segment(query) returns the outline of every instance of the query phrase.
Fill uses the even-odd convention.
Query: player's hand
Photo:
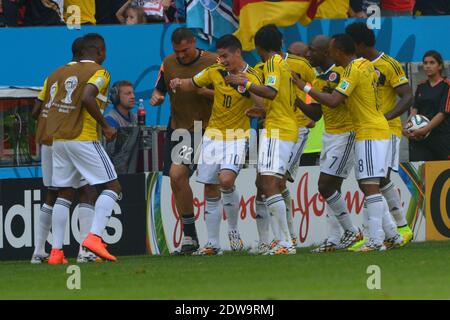
[[[182,83],[181,79],[177,78],[175,78],[171,80],[170,81],[169,85],[171,89],[174,92],[172,93],[176,93],[176,90],[181,87],[181,83]]]
[[[117,133],[117,129],[113,128],[109,126],[102,128],[103,133],[105,137],[108,142],[112,140],[116,137]]]
[[[225,77],[225,82],[230,85],[243,86],[245,85],[248,80],[244,73],[241,73],[237,74],[229,74],[229,75]]]
[[[293,81],[299,89],[303,90],[305,85],[305,83],[302,79],[301,81],[300,75],[291,70],[291,73]]]
[[[150,105],[154,106],[158,106],[162,104],[164,102],[165,98],[165,96],[155,90],[154,91],[152,94],[150,101]]]
[[[253,106],[255,107],[250,108],[245,111],[245,113],[248,117],[257,118],[264,118],[266,114],[265,110],[264,108]]]
[[[412,130],[408,130],[409,132],[409,138],[414,139],[422,138],[428,134],[428,130],[427,127],[423,127],[418,129]]]

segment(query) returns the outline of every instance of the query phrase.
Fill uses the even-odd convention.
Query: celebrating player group
[[[310,129],[322,116],[325,123],[318,190],[327,203],[327,238],[311,252],[320,253],[344,250],[363,252],[384,250],[404,246],[414,237],[408,226],[397,189],[390,179],[391,172],[398,170],[402,125],[399,117],[412,106],[412,90],[400,63],[385,53],[376,50],[374,33],[363,23],[353,23],[346,28],[346,33],[332,36],[317,35],[308,46],[292,45],[287,53],[282,51],[282,33],[273,25],[264,26],[256,33],[254,41],[261,62],[252,67],[243,59],[241,42],[234,35],[225,35],[217,41],[215,54],[195,48],[195,36],[186,28],[176,29],[172,35],[173,54],[164,59],[150,103],[155,106],[163,102],[167,93],[170,97],[171,116],[166,143],[165,174],[169,176],[177,208],[182,220],[184,237],[179,255],[222,255],[219,230],[223,210],[227,216],[230,248],[237,251],[245,249],[238,228],[239,192],[235,185],[236,178],[246,163],[252,118],[257,118],[261,129],[258,139],[256,190],[256,224],[259,240],[252,253],[267,255],[296,254],[297,239],[294,230],[290,195],[286,183],[294,181]],[[39,263],[47,259],[50,264],[67,263],[63,250],[65,227],[76,188],[80,190],[80,251],[77,262],[105,260],[117,261],[108,251],[102,237],[115,203],[121,196],[121,189],[114,167],[99,141],[99,127],[107,139],[113,139],[117,131],[110,127],[101,112],[106,105],[110,74],[101,65],[106,55],[106,45],[99,34],[88,34],[73,42],[73,60],[50,74],[33,110],[38,120],[38,139],[42,146],[43,183],[50,189],[38,223],[36,246],[31,263]],[[351,170],[355,171],[357,182],[365,196],[362,227],[354,224],[341,193],[341,187]],[[197,181],[203,185],[206,198],[205,220],[208,241],[201,247],[196,232],[189,178],[195,172]],[[201,144],[195,145],[193,131],[195,121],[201,121],[203,133]],[[49,258],[43,249],[51,226],[53,235],[52,250]],[[177,128],[189,133],[181,142],[174,139]],[[103,190],[98,197],[93,185],[101,185]]]

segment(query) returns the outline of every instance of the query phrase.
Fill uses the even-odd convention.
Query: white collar
[[[87,60],[80,60],[80,62],[86,62],[93,63],[97,63],[95,61],[86,59]]]
[[[374,63],[380,59],[384,54],[384,52],[381,52],[378,57],[371,61],[373,63]]]

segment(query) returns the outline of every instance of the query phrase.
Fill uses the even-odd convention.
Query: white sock
[[[335,244],[339,244],[341,236],[341,227],[335,215],[331,215],[327,214],[326,216],[327,224],[327,240]]]
[[[388,205],[385,199],[383,197],[384,208],[382,221],[382,225],[385,236],[385,238],[391,238],[397,235],[397,226],[393,219],[393,218],[389,212]]]
[[[105,229],[110,217],[112,213],[113,208],[118,198],[118,196],[114,191],[110,190],[104,190],[100,195],[97,200],[95,204],[95,214],[94,218],[90,232],[100,237],[101,237]]]
[[[52,223],[52,213],[53,207],[48,205],[44,203],[44,204],[41,208],[39,216],[39,222],[35,231],[36,236],[35,241],[35,248],[33,254],[38,255],[43,255],[45,252],[45,246],[46,242]]]
[[[401,201],[400,196],[393,182],[391,182],[379,190],[382,194],[386,200],[390,212],[394,218],[398,227],[401,227],[407,225],[406,217]]]
[[[52,219],[52,232],[53,238],[52,245],[52,249],[63,249],[63,244],[65,232],[66,222],[69,217],[71,202],[65,199],[61,198],[57,198],[55,204],[53,208]]]
[[[222,218],[222,215],[220,203],[221,198],[206,198],[205,219],[207,231],[208,238],[208,242],[212,244],[215,247],[220,247],[220,226]]]
[[[348,230],[353,232],[357,232],[358,230],[353,224],[351,220],[350,215],[347,208],[344,200],[341,195],[340,191],[335,191],[335,193],[330,197],[326,199],[326,201],[330,209],[329,214],[332,215],[334,214],[342,228],[347,231]]]
[[[289,231],[287,223],[286,212],[286,207],[285,203],[281,194],[276,194],[266,199],[266,204],[270,214],[274,217],[279,229],[280,243],[283,246],[292,246],[292,242]]]
[[[82,246],[81,245],[87,236],[91,228],[93,222],[94,214],[95,216],[94,206],[91,205],[86,203],[80,203],[78,209],[79,226],[80,234],[80,247],[79,251],[81,254],[82,250]]]
[[[368,239],[369,237],[369,225],[368,212],[366,203],[364,203],[363,208],[362,214],[363,222],[362,221],[363,234],[364,238]]]
[[[294,225],[292,213],[291,208],[291,198],[290,194],[289,189],[284,189],[286,190],[282,191],[282,196],[284,200],[286,207],[286,214],[288,227],[291,238],[297,238],[296,233],[294,229]]]
[[[238,193],[233,185],[232,189],[225,190],[221,190],[222,194],[223,202],[223,207],[225,212],[227,216],[228,223],[228,227],[229,231],[233,231],[237,230],[238,220],[239,202],[240,198]]]
[[[376,243],[374,244],[382,244],[384,239],[384,233],[382,227],[383,213],[386,209],[384,204],[382,194],[375,194],[370,196],[366,197],[365,202],[367,206],[368,213],[368,217],[369,235],[370,239]]]
[[[265,202],[256,200],[256,219],[257,229],[259,237],[259,242],[269,244],[270,242],[270,237],[269,233],[270,223],[269,216]]]

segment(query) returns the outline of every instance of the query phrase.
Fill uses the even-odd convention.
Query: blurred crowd
[[[0,26],[8,26],[12,27],[23,26],[45,26],[69,24],[75,23],[70,18],[74,13],[72,6],[77,5],[81,10],[81,18],[79,22],[83,25],[112,24],[172,23],[170,22],[182,23],[186,21],[186,10],[187,0],[0,0]],[[432,15],[450,15],[450,0],[326,0],[335,2],[336,11],[323,18],[359,17],[363,18],[367,17],[367,8],[372,5],[380,6],[382,16]],[[344,10],[340,8],[348,8],[348,12],[337,12]]]

